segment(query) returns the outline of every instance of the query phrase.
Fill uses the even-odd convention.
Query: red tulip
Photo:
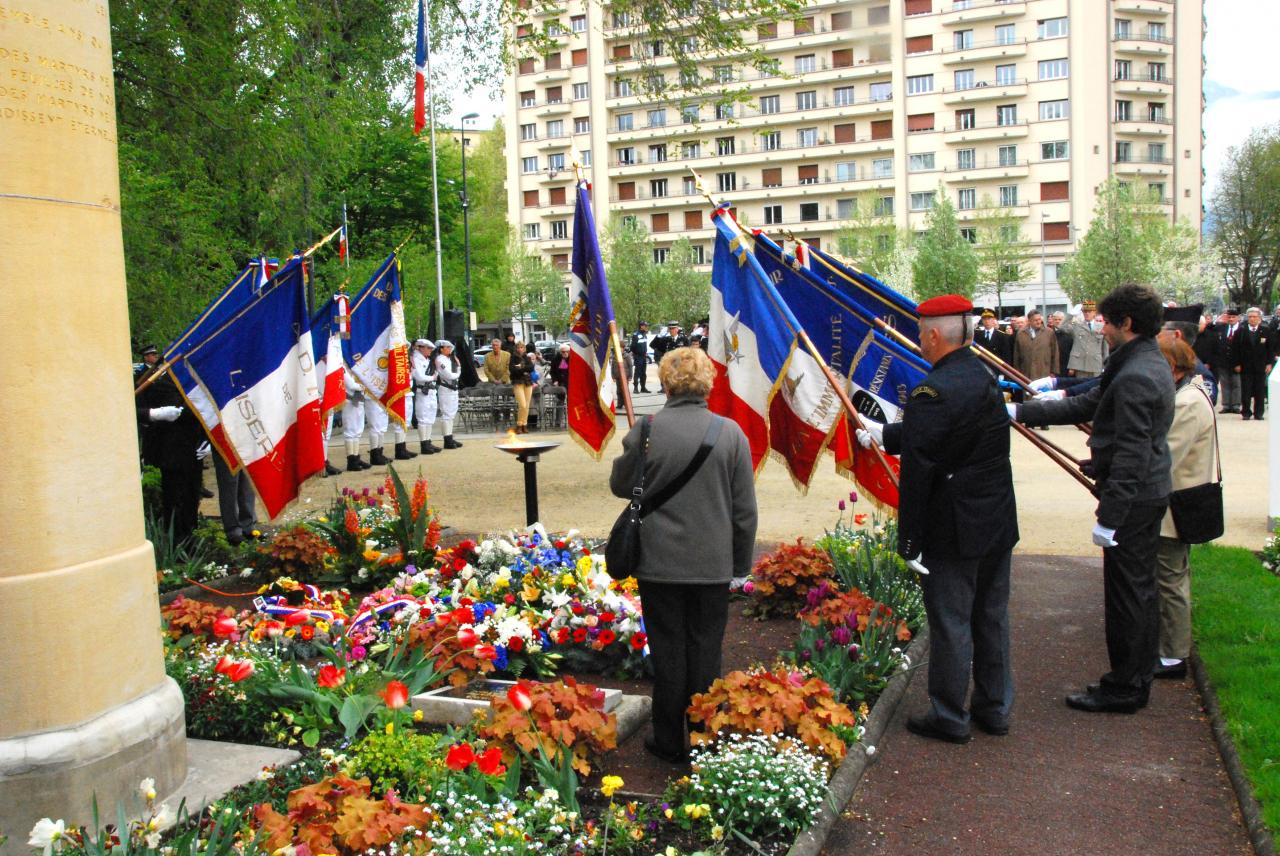
[[[379,695],[381,696],[388,708],[397,709],[404,707],[408,702],[408,688],[404,683],[397,680],[393,680],[388,683],[385,688]]]
[[[506,768],[502,764],[502,755],[500,750],[496,747],[492,747],[474,758],[477,767],[482,774],[493,776],[501,775],[506,772]]]
[[[521,683],[517,683],[509,688],[507,695],[509,702],[519,711],[528,711],[532,705],[532,697],[527,687]]]
[[[224,654],[219,660],[215,666],[215,672],[221,674],[227,674],[232,666],[235,665],[235,661]]]
[[[306,622],[311,619],[307,611],[298,610],[290,613],[285,618],[285,624],[290,627],[293,627]]]
[[[867,518],[867,514],[858,514],[854,516],[854,521],[856,525],[862,525],[866,522]]]
[[[317,685],[324,688],[335,688],[341,685],[345,681],[346,667],[339,668],[331,664],[326,664],[319,669],[317,673],[316,680]]]
[[[474,630],[471,626],[464,626],[459,629],[457,636],[457,640],[460,645],[464,647],[473,647],[479,642],[478,637]]]
[[[490,645],[478,645],[473,652],[474,656],[479,659],[489,661],[495,660],[497,656],[497,652],[494,646]]]
[[[254,670],[254,664],[250,661],[246,660],[233,663],[228,669],[226,673],[232,682],[239,682],[244,680],[253,674]]]
[[[476,759],[474,752],[469,743],[462,743],[454,746],[449,749],[446,755],[446,766],[455,771],[462,771],[472,764]]]
[[[234,618],[227,616],[223,616],[215,621],[212,628],[214,635],[220,638],[226,638],[231,636],[238,631],[238,623]]]

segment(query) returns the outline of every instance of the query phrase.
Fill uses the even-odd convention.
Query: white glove
[[[183,411],[183,408],[179,406],[164,406],[150,409],[149,414],[151,422],[172,422],[177,420]]]
[[[1036,395],[1034,399],[1043,401],[1056,400],[1060,400],[1066,397],[1066,390],[1049,390],[1051,391],[1042,392]]]
[[[1030,389],[1036,392],[1047,392],[1056,388],[1056,378],[1050,376],[1032,380],[1028,385]]]
[[[864,428],[856,429],[855,436],[862,448],[867,449],[871,448],[873,442],[879,446],[883,446],[883,426],[878,423],[870,421],[863,421]]]
[[[208,441],[204,441],[196,450],[196,459],[202,461],[208,457],[211,451],[210,445]]]
[[[1011,403],[1006,403],[1006,408],[1011,422],[1018,422],[1018,405]]]
[[[1114,538],[1116,530],[1107,528],[1099,524],[1095,524],[1092,533],[1092,541],[1096,546],[1104,548],[1118,546]]]
[[[911,569],[922,575],[928,575],[929,571],[921,562],[923,554],[922,553],[915,558],[907,561],[907,566]]]

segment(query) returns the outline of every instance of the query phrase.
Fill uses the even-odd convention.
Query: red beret
[[[949,294],[935,297],[918,304],[917,310],[920,317],[939,317],[972,313],[973,305],[970,300],[960,295]]]

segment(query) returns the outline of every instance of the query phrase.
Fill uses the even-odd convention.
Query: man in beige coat
[[[1086,300],[1081,303],[1081,314],[1071,322],[1070,331],[1073,337],[1073,345],[1067,365],[1062,367],[1067,375],[1086,378],[1097,377],[1102,374],[1109,350],[1102,332],[1103,321],[1097,315],[1095,301]]]
[[[1014,355],[1013,364],[1017,369],[1030,378],[1040,378],[1059,374],[1059,351],[1055,333],[1045,327],[1043,315],[1039,310],[1033,310],[1027,314],[1027,327],[1016,334],[1014,341]]]

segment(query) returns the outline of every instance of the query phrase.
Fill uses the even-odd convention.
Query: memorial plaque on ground
[[[515,682],[495,679],[478,679],[459,687],[444,687],[414,696],[411,701],[414,710],[422,710],[425,721],[440,724],[466,725],[474,720],[477,711],[489,711],[491,699],[504,696]],[[604,712],[612,712],[622,701],[622,691],[615,689],[602,689],[604,696]]]

